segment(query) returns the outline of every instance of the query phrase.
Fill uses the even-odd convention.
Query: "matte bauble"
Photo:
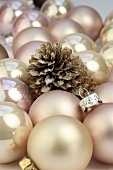
[[[41,8],[41,11],[47,15],[49,17],[54,17],[58,18],[59,17],[63,17],[67,12],[73,8],[73,4],[71,0],[59,0],[61,1],[57,0],[46,0],[43,4]]]
[[[43,94],[35,100],[35,101],[32,105],[29,112],[30,117],[34,125],[38,123],[40,121],[46,118],[47,117],[55,115],[66,115],[79,119],[81,122],[83,119],[83,114],[80,108],[79,107],[79,101],[80,101],[77,97],[70,93],[65,91],[58,90],[54,90],[54,91],[47,92]]]
[[[4,45],[0,44],[0,59],[8,58],[8,55],[6,49],[2,46]]]
[[[26,149],[27,141],[29,135],[32,129],[32,124],[30,119],[26,112],[25,112],[19,107],[14,104],[6,102],[0,102],[0,163],[7,163],[12,162],[19,159],[20,158],[26,153]]]
[[[20,61],[16,59],[15,59],[7,58],[9,59],[4,59],[0,60],[0,78],[5,77],[9,77],[21,79],[25,80],[24,79],[26,75],[26,68],[27,68],[26,64],[21,61]]]
[[[76,33],[85,33],[85,32],[81,25],[74,21],[67,19],[61,19],[57,20],[54,20],[51,24],[49,30],[51,34],[55,37],[57,42],[59,41],[65,36],[69,34]]]
[[[71,48],[73,52],[74,53],[88,50],[92,50],[97,51],[97,47],[95,43],[94,43],[92,39],[91,39],[87,36],[81,33],[75,33],[67,35],[60,41],[60,45],[61,44],[63,48],[66,47]]]
[[[9,34],[12,30],[13,23],[16,17],[18,17],[21,13],[22,15],[22,12],[29,9],[29,8],[26,3],[25,3],[20,0],[12,0],[8,1],[2,4],[4,5],[1,6],[0,13],[0,33],[4,34],[5,35]]]
[[[29,88],[22,82],[17,79],[8,77],[6,78],[0,78],[0,102],[4,101],[11,102],[16,104],[20,107],[27,112],[29,111],[30,107],[33,102],[33,100],[32,96],[29,91]]]
[[[85,52],[76,53],[75,56],[76,56],[80,55],[79,56],[82,61],[86,66],[89,71],[92,75],[93,80],[98,84],[102,84],[103,83],[105,78],[107,75],[108,71],[108,67],[103,58],[99,53],[92,51],[83,51]]]
[[[78,6],[68,12],[67,14],[67,18],[70,19],[71,19],[79,23],[84,29],[87,35],[94,40],[98,39],[100,32],[102,28],[103,22],[102,24],[102,19],[100,15],[94,8],[87,6]]]
[[[27,150],[28,154],[31,159],[40,170],[84,170],[88,164],[91,158],[93,149],[92,141],[89,133],[85,126],[82,123],[75,119],[71,117],[67,116],[63,116],[59,115],[61,116],[52,116],[48,118],[45,119],[35,126],[30,135],[28,141]]]
[[[17,35],[14,39],[13,44],[13,51],[14,55],[15,55],[18,49],[25,44],[31,41],[40,41],[49,42],[53,43],[55,40],[51,34],[46,29],[38,27],[39,28],[34,27],[31,27],[27,28],[23,30],[19,33]]]
[[[20,60],[26,64],[28,66],[30,64],[29,61],[31,58],[31,56],[35,54],[35,50],[41,47],[39,46],[46,43],[45,42],[39,41],[31,41],[25,44],[21,47],[19,48],[15,56],[16,59]]]
[[[42,13],[38,11],[34,10],[29,10],[27,11],[22,13],[15,21],[13,25],[13,35],[19,34],[18,33],[26,28],[31,27],[47,27],[49,26],[49,22],[47,16]]]
[[[93,109],[86,117],[84,121],[84,125],[87,127],[91,135],[93,142],[94,147],[93,151],[93,155],[95,159],[104,163],[111,164],[113,164],[113,129],[113,103],[106,103],[102,104]]]

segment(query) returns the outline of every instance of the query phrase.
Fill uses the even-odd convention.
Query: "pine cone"
[[[90,74],[88,72],[87,68],[79,58],[79,57],[80,56],[76,57],[72,54],[72,50],[68,48],[62,48],[61,44],[55,43],[57,44],[52,45],[49,43],[41,45],[40,49],[37,49],[35,55],[34,54],[30,60],[30,65],[27,70],[27,82],[35,98],[36,98],[42,94],[51,90],[64,90],[73,93],[73,94],[79,96],[78,92],[80,88],[86,88],[90,93],[93,89],[94,91],[95,84],[92,79]]]

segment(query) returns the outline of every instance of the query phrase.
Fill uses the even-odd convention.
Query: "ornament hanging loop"
[[[79,92],[78,92],[80,97],[83,99],[85,97],[87,96],[90,94],[89,91],[86,88],[79,88]],[[85,96],[85,94],[88,94]],[[85,92],[85,93],[84,93]],[[83,95],[84,95],[84,96]]]

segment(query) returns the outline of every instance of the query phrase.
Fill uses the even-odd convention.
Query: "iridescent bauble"
[[[70,10],[72,9],[74,4],[73,4],[71,0],[46,0],[43,4],[41,8],[41,11],[47,15],[49,17],[56,17],[54,18],[62,17]]]
[[[78,52],[90,50],[97,51],[97,47],[93,40],[89,38],[89,37],[84,34],[80,33],[74,33],[72,34],[67,35],[60,41],[60,45],[61,44],[63,48],[66,47],[70,48],[71,50],[72,48],[73,53],[77,53]]]
[[[93,149],[92,140],[88,131],[84,125],[79,121],[69,116],[66,116],[59,115],[55,116],[52,116],[43,120],[35,126],[30,135],[28,140],[27,149],[28,155],[35,164],[40,170],[84,170],[88,164],[91,158]]]
[[[110,71],[113,67],[113,41],[111,41],[109,42],[103,46],[103,48],[101,50],[101,54],[104,58],[108,66],[108,67]]]
[[[111,23],[107,25],[104,27],[103,28],[100,35],[100,43],[101,47],[102,47],[109,42],[113,41],[113,24],[111,21]]]
[[[93,79],[96,83],[98,85],[103,83],[105,78],[107,75],[108,71],[108,67],[103,58],[99,53],[92,51],[85,51],[83,52],[77,53],[76,52],[75,57],[78,56],[79,56],[83,63],[84,63],[88,70],[91,74]]]
[[[0,60],[0,78],[5,77],[9,77],[21,79],[25,80],[24,79],[26,75],[26,68],[27,68],[26,64],[19,60],[15,59],[7,58],[9,59],[4,59]]]
[[[18,17],[21,13],[22,15],[22,12],[29,9],[29,7],[25,2],[18,0],[11,0],[9,1],[8,1],[2,4],[4,5],[1,6],[0,13],[0,33],[4,34],[5,35],[9,34],[12,30],[13,23],[16,17]]]
[[[0,78],[0,102],[7,101],[7,102],[11,102],[16,104],[28,113],[29,109],[33,102],[33,98],[29,91],[29,89],[24,83],[19,80],[14,78],[7,77],[5,78]]]
[[[85,33],[85,32],[82,26],[76,22],[68,19],[57,19],[59,20],[54,20],[51,24],[49,28],[50,33],[55,37],[57,42],[61,41],[64,37],[65,36],[69,34],[76,33]]]
[[[48,42],[52,43],[55,42],[55,38],[53,38],[53,36],[49,33],[50,32],[46,30],[48,29],[37,27],[39,28],[34,27],[30,27],[28,28],[27,28],[23,30],[19,33],[17,35],[14,39],[13,44],[13,51],[14,55],[15,55],[19,48],[25,44],[31,41],[41,41]]]
[[[26,112],[24,111],[19,107],[12,103],[6,102],[0,102],[0,163],[7,163],[12,162],[19,159],[20,158],[26,153],[26,149],[28,137],[32,129],[32,124],[30,119]]]
[[[4,45],[0,44],[0,59],[8,58],[8,55],[6,49],[2,46]]]
[[[35,125],[42,120],[50,116],[57,115],[67,115],[75,118],[81,121],[83,120],[84,115],[79,106],[79,101],[80,101],[77,97],[70,93],[65,91],[58,90],[54,90],[54,91],[47,92],[43,94],[35,100],[30,109],[29,114],[30,117],[34,125]]]
[[[84,121],[84,124],[88,129],[91,135],[93,142],[94,147],[93,150],[93,154],[94,158],[101,162],[109,164],[113,164],[113,129],[113,103],[106,103],[102,104],[91,110],[93,111],[89,112]]]
[[[49,26],[49,22],[47,17],[45,16],[47,15],[45,15],[39,11],[33,10],[29,10],[25,12],[24,12],[14,21],[13,28],[13,35],[19,34],[18,33],[26,28],[31,27],[47,27]]]
[[[15,55],[15,58],[22,61],[23,62],[28,66],[30,64],[29,61],[31,58],[31,56],[35,54],[35,50],[39,48],[41,48],[39,47],[43,44],[45,44],[45,42],[39,41],[31,41],[25,44],[21,47],[20,47]]]
[[[69,19],[71,19],[79,23],[84,29],[86,33],[90,38],[94,40],[98,39],[99,35],[103,25],[102,19],[100,15],[94,8],[87,6],[78,6],[68,12],[66,17]]]

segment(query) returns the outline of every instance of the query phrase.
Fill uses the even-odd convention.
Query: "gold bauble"
[[[71,48],[73,52],[74,53],[88,50],[92,50],[97,51],[97,47],[93,40],[89,38],[89,37],[84,34],[80,33],[75,33],[67,35],[61,40],[60,45],[61,43],[63,48],[66,47]]]
[[[103,46],[107,43],[111,41],[113,41],[113,24],[111,21],[111,23],[105,26],[102,30],[100,34],[100,45]]]
[[[75,56],[76,56],[80,55],[79,56],[82,61],[86,66],[88,70],[91,74],[93,79],[96,83],[98,86],[98,84],[102,84],[103,83],[106,76],[108,72],[108,67],[103,58],[99,53],[92,51],[83,51],[85,52],[76,53]]]
[[[103,46],[103,48],[101,50],[101,54],[104,58],[108,66],[108,67],[110,71],[113,67],[113,41],[111,41],[109,42]]]
[[[112,22],[113,22],[113,11],[111,11],[108,16],[107,16],[105,20],[104,25],[106,25]]]
[[[27,140],[30,133],[32,129],[32,124],[30,119],[27,113],[25,112],[19,107],[12,103],[4,102],[0,102],[0,163],[7,163],[12,162],[19,159],[20,158],[26,153]]]
[[[8,58],[9,59],[4,59],[0,60],[0,78],[4,77],[8,77],[17,78],[23,80],[24,80],[24,78],[26,75],[26,68],[27,68],[26,64],[25,64],[21,61],[16,59]]]
[[[41,8],[41,11],[47,15],[49,17],[58,17],[56,18],[64,16],[69,10],[73,8],[73,4],[71,0],[59,0],[61,1],[57,0],[48,0],[44,2]]]
[[[28,154],[31,159],[36,165],[40,170],[84,170],[88,164],[91,158],[92,154],[93,147],[91,138],[88,131],[84,125],[80,122],[72,117],[66,116],[56,115],[58,116],[52,116],[43,120],[35,126],[30,135],[28,141],[27,150]]]

